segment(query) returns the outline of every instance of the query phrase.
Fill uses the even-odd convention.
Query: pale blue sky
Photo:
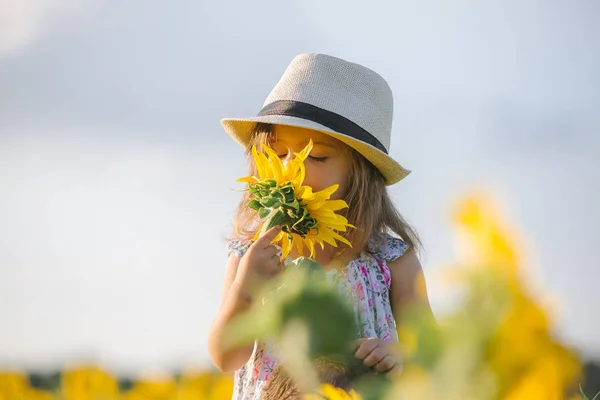
[[[254,115],[294,54],[319,51],[367,65],[386,77],[395,94],[395,114],[391,154],[414,173],[390,190],[399,208],[422,234],[428,255],[423,259],[434,309],[440,314],[452,300],[436,278],[436,272],[454,259],[448,213],[452,201],[472,188],[490,188],[511,218],[523,228],[538,278],[531,284],[560,300],[559,331],[575,345],[591,354],[600,354],[600,322],[592,317],[598,305],[600,215],[594,206],[599,205],[600,137],[600,5],[593,1],[403,1],[255,2],[143,1],[115,2],[95,0],[13,0],[0,3],[0,284],[0,364],[43,366],[70,359],[93,358],[123,371],[191,364],[208,365],[205,337],[219,300],[226,252],[224,239],[237,198],[235,179],[245,173],[242,151],[220,128],[219,118]]]

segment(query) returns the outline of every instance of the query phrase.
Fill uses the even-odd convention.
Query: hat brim
[[[383,175],[388,186],[396,183],[405,178],[411,171],[403,167],[388,155],[375,147],[339,132],[337,132],[325,126],[310,120],[296,117],[281,115],[268,115],[244,119],[230,118],[221,119],[221,123],[225,131],[235,140],[244,147],[248,147],[254,127],[256,123],[266,123],[291,126],[315,130],[336,138],[356,150],[372,163]]]

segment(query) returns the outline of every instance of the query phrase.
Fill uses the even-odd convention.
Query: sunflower
[[[311,393],[303,395],[303,400],[362,400],[362,396],[352,389],[348,392],[341,388],[336,387],[330,384],[322,384],[320,388],[319,393]]]
[[[320,245],[323,249],[325,243],[335,247],[341,242],[351,247],[351,243],[337,232],[345,232],[347,228],[354,228],[344,216],[334,213],[349,206],[342,200],[330,200],[331,195],[340,187],[336,184],[315,193],[310,186],[303,185],[305,177],[305,161],[313,147],[313,143],[311,139],[307,146],[285,165],[271,148],[265,144],[261,144],[264,151],[260,152],[253,145],[252,152],[258,176],[249,176],[238,179],[238,182],[248,183],[248,190],[252,193],[249,207],[257,211],[262,224],[253,239],[254,241],[263,233],[275,225],[282,225],[282,231],[274,240],[275,244],[281,242],[282,257],[286,259],[293,247],[297,248],[298,255],[302,255],[305,246],[308,250],[311,258],[315,256],[315,244]]]

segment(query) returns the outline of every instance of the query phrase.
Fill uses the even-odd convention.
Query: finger
[[[269,262],[268,267],[268,275],[273,276],[277,275],[282,272],[282,267],[283,263],[278,259],[274,262]]]
[[[361,338],[356,340],[355,339],[353,351],[355,352],[365,343],[371,341],[376,338]]]
[[[279,234],[283,228],[279,225],[273,227],[266,231],[263,235],[258,238],[254,244],[260,248],[264,248],[268,247],[278,234]]]
[[[355,357],[359,359],[363,359],[370,354],[373,350],[379,346],[378,340],[368,339],[363,341],[359,344],[357,351],[355,353]]]
[[[275,257],[279,258],[278,256],[279,250],[275,245],[271,244],[265,248],[265,252],[269,258]]]
[[[375,365],[375,370],[378,371],[388,371],[392,369],[396,364],[396,360],[392,355],[388,354]]]
[[[403,364],[400,362],[396,362],[396,364],[385,374],[388,375],[396,375],[401,373],[403,369]]]
[[[375,366],[383,360],[388,354],[385,349],[381,347],[378,347],[375,349],[369,354],[364,358],[363,362],[365,366],[369,367],[373,367]]]

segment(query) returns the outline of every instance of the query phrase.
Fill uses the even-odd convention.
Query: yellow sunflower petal
[[[312,190],[305,189],[302,193],[301,198],[309,202],[323,202],[329,199],[330,196],[339,188],[339,184],[335,184],[327,188],[317,192],[313,192]]]
[[[282,245],[282,257],[284,260],[288,256],[290,252],[292,247],[292,243],[287,235],[287,234],[283,237],[281,247]]]
[[[295,246],[296,246],[297,254],[298,256],[302,256],[303,253],[304,241],[300,236],[296,234],[292,234]]]
[[[320,217],[316,218],[319,222],[320,229],[323,228],[328,228],[333,229],[339,231],[345,232],[347,228],[348,224],[346,222],[345,217],[343,220],[337,219],[331,219]]]
[[[301,159],[303,161],[306,159],[312,150],[313,146],[313,142],[312,139],[309,139],[309,142],[305,148],[298,153],[295,153],[297,158]]]
[[[337,211],[346,208],[348,208],[348,205],[346,201],[342,200],[327,200],[323,206],[320,208],[333,211]]]
[[[243,177],[236,180],[238,182],[255,183],[261,182],[260,181],[260,180],[253,176],[246,176],[248,177]]]
[[[350,242],[345,238],[334,231],[330,229],[326,228],[319,230],[319,237],[334,247],[337,247],[337,243],[334,241],[336,240],[343,243],[348,245],[348,246],[352,247]]]
[[[306,147],[298,153],[294,153],[295,157],[287,164],[286,172],[286,176],[287,180],[291,181],[295,181],[299,188],[302,183],[304,179],[305,170],[304,166],[304,162],[308,156],[313,147],[313,143],[311,139]]]
[[[265,179],[264,178],[266,174],[262,161],[256,148],[256,146],[252,146],[252,154],[255,164],[259,180]]]
[[[334,247],[337,247],[337,244],[331,234],[332,231],[328,229],[320,229],[319,232],[318,236],[318,240],[321,240]]]
[[[278,156],[269,146],[263,145],[265,152],[267,153],[270,167],[274,175],[274,177],[277,183],[283,183],[286,181],[285,176],[284,168],[283,164]]]
[[[334,185],[316,192],[309,186],[302,186],[305,176],[305,170],[304,163],[313,147],[312,139],[307,146],[301,151],[288,163],[284,165],[274,151],[265,144],[260,152],[253,145],[252,152],[256,165],[256,176],[249,176],[241,178],[237,181],[250,184],[257,183],[269,179],[274,179],[279,185],[291,181],[296,195],[301,204],[316,222],[317,228],[313,228],[306,233],[307,225],[302,222],[297,228],[303,229],[305,237],[295,234],[290,237],[281,232],[273,241],[281,243],[283,258],[287,257],[294,248],[300,256],[309,251],[311,257],[315,256],[315,246],[319,244],[323,250],[326,244],[337,246],[339,242],[350,245],[347,239],[336,232],[342,233],[353,227],[344,216],[338,214],[334,212],[348,207],[347,203],[342,200],[330,200],[331,195],[339,189],[339,185]],[[264,225],[253,237],[256,241],[264,229]]]
[[[315,241],[309,238],[305,238],[307,239],[304,239],[304,243],[309,251],[309,256],[310,258],[314,258],[315,254]]]
[[[320,209],[311,211],[311,216],[318,219],[319,221],[323,221],[326,223],[330,222],[347,224],[348,220],[342,215],[336,213],[330,210],[324,209]]]
[[[272,242],[272,243],[276,243],[280,242],[283,238],[285,234],[285,232],[281,231],[275,238]]]
[[[352,247],[352,245],[347,239],[335,232],[330,230],[330,234],[338,241],[343,243],[349,246],[350,247]]]
[[[327,200],[332,194],[336,192],[339,187],[339,184],[334,184],[329,187],[322,190],[314,193],[314,199],[317,200]]]
[[[296,157],[291,160],[287,163],[285,172],[287,181],[299,181],[301,176],[303,182],[305,171],[303,161],[296,156]]]
[[[267,156],[264,153],[260,152],[262,153],[258,153],[258,157],[259,161],[258,164],[262,165],[261,166],[261,170],[259,170],[258,169],[260,181],[261,180],[273,178],[273,174],[271,166],[269,163]],[[262,170],[263,175],[262,176],[260,175],[261,171]]]
[[[342,388],[338,388],[332,385],[328,384],[323,384],[320,389],[321,393],[329,400],[351,400],[350,394],[343,389]]]
[[[324,250],[325,244],[324,240],[321,238],[316,238],[312,241],[314,241],[314,243],[320,245],[321,249]]]
[[[293,183],[293,184],[295,188],[301,188],[305,178],[305,169],[304,164],[301,164],[294,178],[289,180]]]
[[[309,186],[299,186],[301,187],[296,187],[296,196],[299,198],[303,199],[307,199],[311,197],[312,195],[312,188]]]

